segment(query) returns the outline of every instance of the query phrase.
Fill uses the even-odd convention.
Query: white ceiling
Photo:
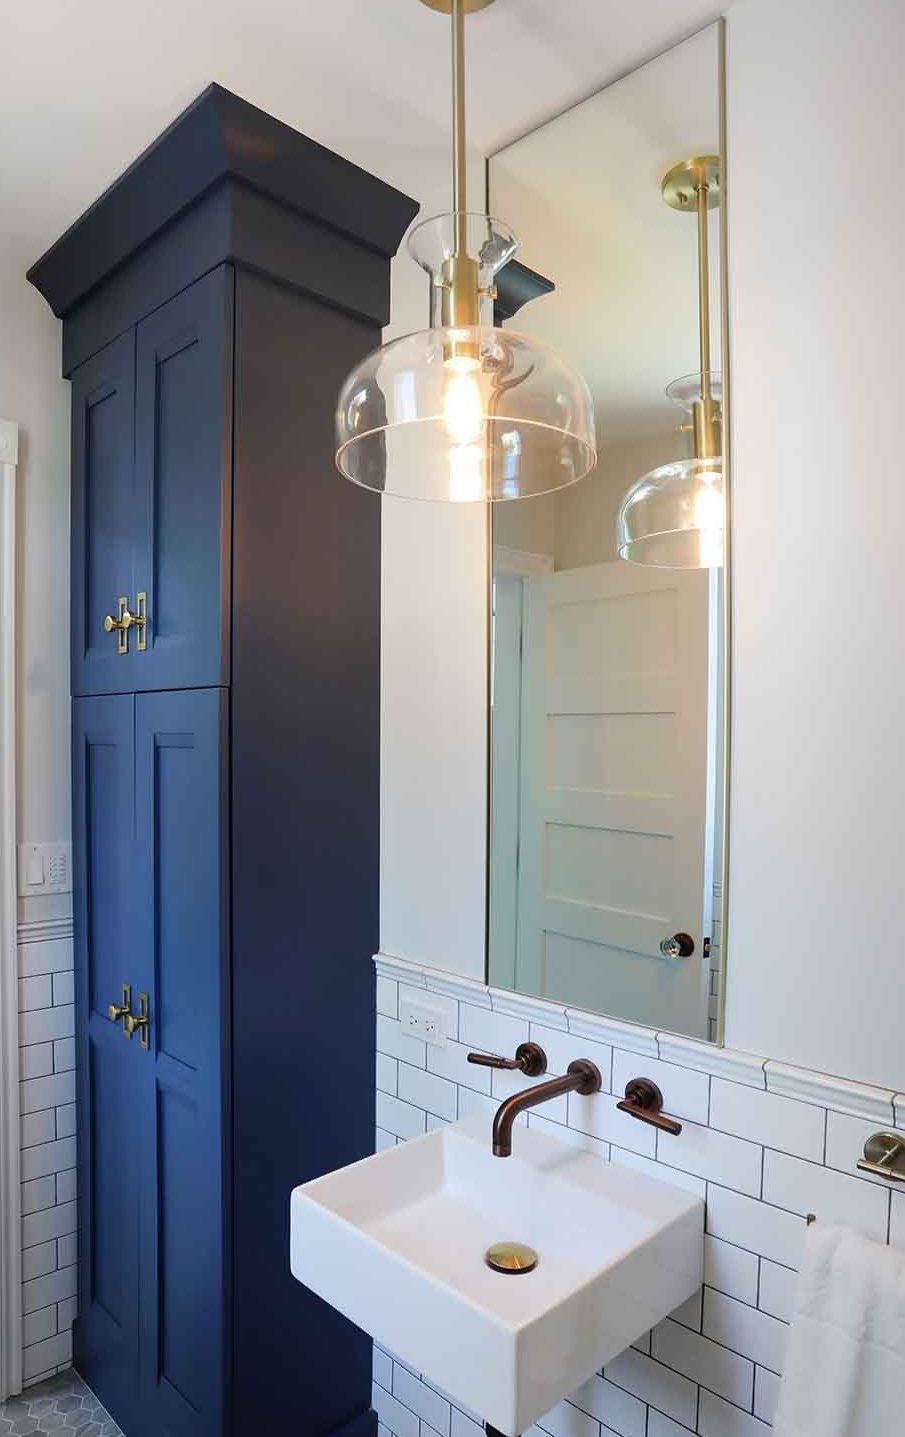
[[[24,264],[36,258],[208,82],[215,80],[421,199],[446,175],[449,117],[447,21],[412,0],[124,0],[10,0],[5,7],[3,79],[0,89],[0,194],[5,257]],[[501,0],[468,20],[470,142],[485,155],[682,38],[720,12],[713,0]]]

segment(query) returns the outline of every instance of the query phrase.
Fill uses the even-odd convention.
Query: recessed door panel
[[[137,532],[136,587],[147,595],[147,647],[135,672],[137,690],[217,685],[228,681],[228,647],[225,639],[229,572],[229,515],[232,430],[232,342],[233,270],[223,265],[158,309],[138,326],[136,373],[136,496],[140,525]]]
[[[227,690],[210,689],[136,695],[136,842],[141,986],[150,995],[150,1048],[144,1053],[140,1127],[147,1137],[142,1154],[142,1401],[148,1433],[168,1432],[173,1437],[211,1437],[220,1430],[224,1339],[222,1085],[225,1060],[227,929],[225,911]]]
[[[79,1317],[75,1332],[75,1363],[124,1430],[131,1431],[137,1412],[139,1372],[138,1150],[138,1051],[108,1014],[108,1004],[121,1002],[123,983],[134,983],[136,950],[133,931],[132,855],[133,841],[133,697],[126,694],[75,699],[73,703],[73,828],[78,1125]]]
[[[73,693],[125,692],[131,689],[135,655],[133,634],[124,654],[117,633],[105,630],[105,617],[118,618],[118,600],[133,604],[134,490],[133,486],[135,334],[130,330],[74,371],[72,382],[72,510],[72,617],[71,644]]]

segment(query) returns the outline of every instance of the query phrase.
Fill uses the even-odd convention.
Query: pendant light
[[[409,235],[409,252],[431,277],[431,328],[390,342],[369,354],[348,376],[339,395],[336,418],[336,462],[340,472],[355,483],[381,493],[428,500],[483,503],[551,492],[580,480],[597,462],[592,400],[584,379],[554,350],[523,334],[493,327],[494,276],[514,256],[518,242],[508,227],[486,215],[467,212],[466,188],[464,15],[489,5],[494,0],[420,0],[431,9],[452,16],[453,130],[453,211],[419,223]]]
[[[671,208],[697,215],[700,373],[672,383],[665,393],[690,411],[694,456],[664,464],[635,482],[622,502],[617,521],[617,546],[620,557],[638,564],[677,568],[714,568],[723,564],[724,490],[722,451],[721,396],[719,376],[711,373],[709,298],[708,212],[719,204],[719,158],[711,156],[689,159],[672,168],[662,180],[662,197]]]

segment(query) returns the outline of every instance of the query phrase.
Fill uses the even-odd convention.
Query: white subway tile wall
[[[23,1370],[27,1387],[71,1366],[71,1326],[76,1313],[76,1201],[75,1074],[72,939],[67,937],[21,940],[18,945],[21,1130],[23,1329]]]
[[[509,1055],[529,1037],[546,1048],[551,1072],[562,1072],[572,1058],[590,1056],[602,1071],[604,1093],[547,1105],[527,1121],[601,1155],[701,1193],[707,1203],[704,1290],[539,1421],[530,1437],[770,1437],[807,1213],[852,1225],[875,1239],[905,1247],[905,1196],[854,1169],[866,1135],[896,1118],[905,1127],[905,1097],[711,1047],[532,1001],[526,1004],[382,954],[378,960],[378,1148],[385,1148],[454,1119],[481,1112],[489,1119],[513,1080],[467,1063],[469,1047]],[[383,1437],[481,1437],[480,1415],[464,1411],[391,1354],[375,1346],[373,1399]],[[399,984],[443,994],[450,1032],[459,1034],[442,1049],[403,1035],[397,1020]],[[659,1134],[615,1110],[615,1099],[632,1076],[652,1076],[663,1091],[665,1108],[685,1120],[681,1137]]]

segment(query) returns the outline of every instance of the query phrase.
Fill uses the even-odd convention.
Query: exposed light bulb
[[[699,544],[700,566],[705,567],[720,567],[723,563],[723,528],[724,524],[723,501],[721,489],[722,475],[713,473],[702,477],[694,502],[694,513],[695,525],[699,533]]]
[[[449,454],[450,472],[449,497],[452,502],[467,503],[476,502],[484,499],[484,464],[485,452],[483,444],[465,444],[451,447]]]
[[[446,381],[443,400],[443,421],[446,432],[455,445],[472,446],[482,435],[485,413],[480,384],[472,372],[452,372]]]

